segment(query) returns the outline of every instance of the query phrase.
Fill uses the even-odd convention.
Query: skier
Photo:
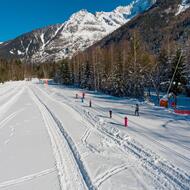
[[[135,112],[135,116],[139,116],[139,106],[140,105],[136,104]]]
[[[112,117],[112,110],[109,110],[109,113],[111,119]]]
[[[89,107],[92,107],[92,103],[90,99],[89,103]]]

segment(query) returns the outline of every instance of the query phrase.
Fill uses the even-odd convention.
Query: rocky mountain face
[[[170,90],[176,93],[188,92],[188,88],[186,85],[190,76],[190,1],[184,0],[158,0],[151,8],[135,17],[112,33],[84,51],[79,53],[70,60],[68,64],[71,64],[71,68],[68,72],[72,71],[71,80],[75,84],[83,88],[99,90],[112,95],[122,96],[143,97],[145,88],[154,88],[158,95],[161,88],[165,91]],[[169,90],[169,84],[173,76],[174,83]]]
[[[130,41],[133,36],[135,30],[139,35],[140,39],[145,46],[153,53],[156,53],[160,51],[160,49],[175,45],[179,46],[186,51],[190,51],[190,0],[157,0],[157,2],[147,11],[139,15],[103,39],[98,42],[87,50],[92,49],[95,47],[105,48],[112,45],[112,44],[116,45],[120,42],[126,40]]]
[[[69,20],[61,24],[54,25],[50,26],[27,33],[20,36],[15,39],[0,44],[0,56],[4,58],[18,58],[26,62],[39,63],[51,61],[57,61],[61,59],[71,57],[76,53],[84,50],[115,30],[129,21],[137,15],[144,12],[152,6],[157,0],[134,0],[132,3],[126,6],[120,6],[111,12],[98,12],[94,14],[91,13],[86,10],[82,10],[72,15]]]

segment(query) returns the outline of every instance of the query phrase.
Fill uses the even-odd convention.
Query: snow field
[[[41,118],[41,115],[34,103],[30,97],[27,91],[27,86],[25,82],[10,83],[11,88],[16,89],[15,94],[13,95],[2,104],[0,108],[1,113],[0,118],[0,164],[0,189],[5,190],[23,190],[44,189],[48,190],[53,189],[57,190],[60,189],[59,186],[56,169],[54,165],[54,161],[51,148],[51,145],[49,141],[48,134]]]
[[[64,110],[70,110],[74,118],[70,115],[70,120],[67,116],[63,119],[64,125],[74,142],[76,143],[78,151],[81,156],[83,162],[86,167],[90,177],[95,187],[99,189],[103,189],[108,186],[112,189],[117,189],[118,187],[121,189],[126,189],[126,185],[132,188],[137,188],[142,189],[144,188],[143,181],[144,176],[146,176],[147,187],[148,186],[152,188],[155,184],[153,185],[151,180],[145,175],[143,171],[139,172],[140,173],[140,177],[133,177],[139,173],[135,171],[142,167],[138,165],[136,167],[134,159],[130,157],[126,156],[126,152],[124,153],[113,143],[111,143],[107,140],[108,136],[104,136],[101,132],[97,130],[93,127],[90,127],[90,123],[83,119],[83,125],[79,126],[79,118],[81,118],[81,113],[79,114],[70,108],[66,105],[53,99],[46,94],[43,99],[47,101],[47,97],[53,101],[52,105],[56,107],[57,111],[53,110],[53,113],[63,113],[62,116],[66,114],[65,112],[58,111],[58,107]],[[42,97],[44,93],[40,91],[40,97]],[[75,117],[78,122],[78,123],[73,122]],[[127,184],[123,182],[128,178]],[[85,125],[86,130],[83,129]],[[83,144],[80,144],[82,140]],[[50,106],[50,103],[47,104]]]
[[[179,189],[189,189],[190,185],[189,179],[189,175],[181,169],[175,166],[164,159],[162,159],[157,155],[153,152],[149,150],[147,151],[145,147],[140,144],[135,141],[137,140],[132,140],[133,143],[131,143],[131,137],[125,134],[122,138],[122,131],[114,128],[114,124],[110,125],[110,123],[104,121],[105,119],[100,118],[97,114],[104,116],[106,118],[104,111],[105,107],[101,114],[100,112],[101,110],[98,106],[98,112],[96,107],[92,110],[91,108],[89,112],[88,106],[81,106],[79,102],[76,105],[76,100],[72,100],[75,94],[75,91],[62,89],[63,92],[59,89],[46,88],[45,90],[50,92],[52,91],[53,96],[60,99],[60,96],[62,97],[61,100],[66,99],[67,104],[77,111],[81,114],[85,115],[86,119],[94,125],[100,121],[101,125],[97,128],[102,131],[111,136],[111,138],[115,137],[117,139],[113,139],[119,144],[126,144],[122,147],[126,151],[130,150],[131,152],[137,159],[142,161],[141,164],[144,168],[153,174],[155,179],[157,178],[157,182],[161,182],[164,189],[166,188],[171,189],[176,189],[176,187]],[[169,154],[173,152],[179,155],[182,159],[186,159],[186,162],[190,163],[188,157],[184,156],[171,148],[162,144],[158,141],[151,137],[150,138],[151,141],[154,140],[154,144],[163,148]],[[140,133],[144,139],[149,136],[145,133]],[[179,145],[181,146],[183,152],[184,147],[187,149],[187,154],[189,154],[189,150],[187,146],[183,146]],[[134,125],[141,125],[138,123],[134,122],[134,118],[133,119]],[[66,91],[71,91],[73,95],[70,94]],[[135,130],[132,132],[140,132]],[[127,138],[127,141],[123,140]],[[187,124],[189,124],[188,121],[187,119]],[[129,138],[129,143],[128,141]]]
[[[0,164],[0,189],[15,190],[39,190],[44,189],[48,190],[81,189],[98,189],[102,190],[107,189],[113,190],[118,189],[123,190],[130,189],[153,189],[190,190],[190,177],[189,173],[190,165],[190,150],[189,145],[190,129],[190,118],[187,116],[180,116],[173,113],[172,110],[166,110],[139,101],[140,106],[140,117],[134,117],[134,106],[138,101],[133,99],[116,98],[95,92],[85,92],[87,93],[83,104],[80,99],[75,98],[76,93],[80,94],[84,91],[77,89],[69,88],[61,86],[50,86],[33,84],[29,82],[13,82],[0,86]],[[126,115],[129,120],[129,124],[128,128],[124,128],[124,118]],[[108,112],[111,108],[114,117],[110,120]],[[89,107],[89,100],[92,100],[92,108]]]
[[[88,181],[83,178],[88,177],[82,175],[82,170],[79,162],[80,162],[77,154],[78,154],[74,148],[71,148],[74,146],[69,137],[66,133],[67,132],[63,131],[62,125],[53,114],[47,107],[46,105],[42,103],[40,99],[39,99],[33,95],[33,99],[38,106],[40,110],[47,128],[51,141],[54,152],[55,157],[58,171],[59,173],[61,189],[87,189],[86,185],[88,185],[88,189],[93,189],[90,184],[88,184]],[[59,127],[60,126],[62,128],[57,128],[57,126]],[[69,178],[70,177],[69,181],[67,178]],[[72,182],[72,184],[68,184]]]

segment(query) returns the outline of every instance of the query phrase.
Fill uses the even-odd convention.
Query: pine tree
[[[61,80],[63,84],[67,85],[71,84],[71,76],[70,69],[68,61],[64,60],[61,62]]]
[[[125,90],[124,91],[124,86],[123,69],[123,60],[122,51],[121,49],[117,49],[115,55],[114,53],[115,61],[112,67],[111,80],[112,80],[111,91],[112,94],[118,96],[124,96]]]
[[[149,71],[150,73],[150,68],[151,58],[150,54],[147,53],[140,40],[138,33],[137,34],[134,30],[133,36],[131,39],[131,40],[128,58],[127,63],[128,61],[127,67],[128,67],[126,75],[127,77],[126,81],[127,89],[127,95],[130,96],[138,98],[142,98],[144,95],[144,91],[146,80],[146,76]]]
[[[153,67],[152,70],[150,77],[151,79],[151,83],[152,83],[157,95],[158,101],[158,103],[160,99],[160,95],[161,87],[165,89],[166,92],[168,88],[168,82],[171,80],[169,79],[170,67],[169,58],[166,51],[163,48],[159,54],[158,58],[157,58],[156,62]]]
[[[85,67],[81,82],[81,87],[89,90],[93,90],[94,88],[94,78],[92,66],[89,62],[88,59],[85,64]]]

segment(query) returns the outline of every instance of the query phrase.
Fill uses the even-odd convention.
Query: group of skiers
[[[140,116],[139,111],[139,104],[136,104],[135,109],[135,116]],[[109,115],[111,119],[112,117],[112,110],[109,110]]]
[[[139,112],[139,104],[136,104],[135,109],[135,116],[139,116],[140,115]],[[82,93],[82,95],[81,100],[83,104],[85,97],[85,93]],[[113,114],[112,110],[109,110],[109,116],[111,119]],[[92,102],[90,99],[89,103],[89,107],[92,107]],[[76,99],[78,99],[78,94],[76,94]]]

